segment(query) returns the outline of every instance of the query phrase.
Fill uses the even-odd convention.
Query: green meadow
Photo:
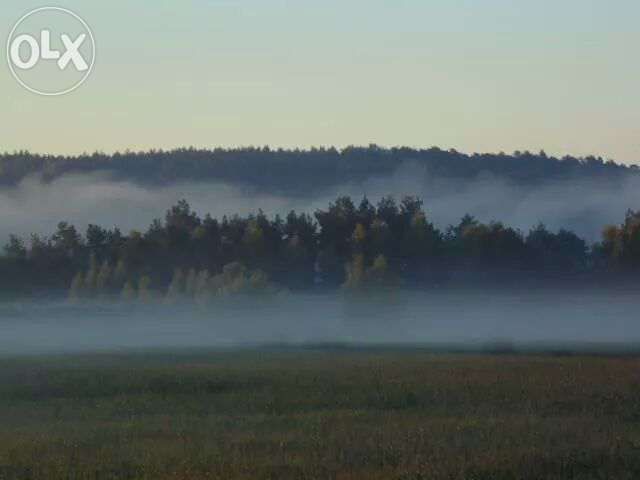
[[[628,356],[437,354],[421,350],[321,348],[315,349],[253,349],[209,352],[203,351],[147,352],[0,358],[0,480],[202,479],[403,479],[493,480],[524,479],[640,479],[640,358]]]

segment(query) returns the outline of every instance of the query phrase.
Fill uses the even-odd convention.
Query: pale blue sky
[[[366,144],[432,146],[470,151],[544,150],[552,154],[601,155],[630,163],[640,159],[640,66],[635,54],[640,41],[640,2],[628,0],[604,1],[408,0],[114,0],[109,2],[60,0],[55,5],[70,8],[84,18],[93,29],[98,47],[95,71],[85,85],[72,94],[57,98],[41,98],[22,89],[11,76],[4,60],[0,72],[0,150],[27,149],[40,152],[65,153],[100,150],[251,145],[294,146]],[[0,37],[4,43],[14,22],[30,9],[48,4],[30,0],[4,0],[0,5]]]

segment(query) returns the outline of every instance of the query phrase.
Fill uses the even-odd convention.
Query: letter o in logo
[[[11,44],[10,57],[11,60],[17,67],[25,70],[33,68],[40,59],[40,48],[36,39],[30,35],[22,34],[15,38]],[[20,48],[25,41],[30,47],[30,56],[28,61],[23,62],[20,53]]]

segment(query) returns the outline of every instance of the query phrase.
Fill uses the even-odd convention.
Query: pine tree
[[[197,273],[195,269],[190,269],[187,276],[185,284],[185,291],[186,295],[190,298],[195,298],[196,293]]]
[[[168,303],[175,303],[184,295],[185,291],[186,281],[185,276],[183,272],[180,268],[176,268],[173,275],[172,280],[169,286],[167,293],[166,299]]]
[[[97,292],[97,286],[99,271],[96,258],[94,254],[91,254],[89,264],[89,268],[85,276],[84,281],[84,289],[90,297]]]
[[[84,275],[82,272],[78,272],[74,277],[71,283],[69,294],[69,299],[74,302],[78,301],[82,298],[84,291]]]
[[[132,281],[129,280],[125,282],[121,295],[122,299],[126,302],[133,302],[136,298],[137,294],[136,289]]]
[[[352,261],[346,265],[346,280],[343,286],[343,288],[350,290],[355,290],[360,288],[363,286],[365,278],[365,273],[364,256],[361,254],[355,254]]]
[[[113,288],[122,288],[127,280],[127,270],[126,265],[123,259],[119,259],[117,263],[114,271],[113,272]]]
[[[153,293],[151,289],[151,278],[145,275],[140,278],[138,282],[138,298],[141,302],[146,303],[150,303],[153,299]]]
[[[210,299],[210,291],[209,287],[210,279],[210,273],[206,270],[202,270],[197,276],[195,284],[195,298],[198,303],[207,303]]]
[[[99,295],[103,295],[108,293],[111,287],[112,279],[112,270],[108,262],[109,261],[104,261],[99,271],[96,281],[96,289]]]

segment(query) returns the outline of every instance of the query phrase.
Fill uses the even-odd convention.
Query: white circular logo
[[[56,7],[42,7],[25,14],[13,27],[7,40],[7,59],[12,75],[23,87],[34,93],[47,96],[57,96],[72,92],[85,82],[91,73],[95,62],[95,42],[94,37],[87,23],[78,15],[67,9]]]

